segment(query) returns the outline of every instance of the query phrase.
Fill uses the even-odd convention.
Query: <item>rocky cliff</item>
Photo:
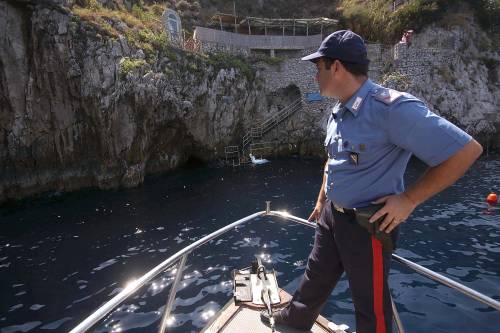
[[[496,38],[480,28],[471,12],[451,13],[446,20],[453,20],[456,24],[450,27],[443,27],[443,23],[430,25],[412,39],[411,46],[398,44],[395,49],[397,54],[393,66],[394,70],[408,77],[409,81],[408,91],[424,100],[434,112],[443,116],[452,121],[480,140],[486,147],[500,148],[500,43]]]
[[[70,190],[86,186],[105,188],[136,185],[142,182],[146,173],[169,170],[177,167],[193,156],[205,160],[213,159],[228,144],[241,138],[244,126],[260,106],[261,81],[251,72],[227,67],[223,60],[218,63],[171,48],[167,55],[160,55],[152,62],[146,62],[143,50],[130,46],[126,38],[107,38],[66,9],[51,2],[39,3],[0,1],[0,146],[0,201],[50,190]]]

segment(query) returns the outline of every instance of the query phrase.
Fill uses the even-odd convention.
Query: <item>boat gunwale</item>
[[[262,216],[271,216],[280,217],[309,227],[316,228],[316,223],[311,222],[283,211],[270,211],[270,203],[268,200],[265,212],[264,210],[247,216],[223,227],[207,235],[185,247],[156,266],[138,279],[131,282],[119,293],[100,307],[74,328],[69,333],[80,333],[85,332],[91,328],[133,294],[151,280],[171,266],[184,256],[188,255],[199,247],[225,233],[232,230],[245,223]],[[500,302],[468,287],[411,261],[392,253],[392,258],[396,261],[411,269],[417,273],[458,291],[465,295],[499,311],[500,311]]]

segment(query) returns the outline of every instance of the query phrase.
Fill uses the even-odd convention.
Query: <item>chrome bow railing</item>
[[[140,288],[174,264],[179,261],[176,273],[167,301],[159,330],[160,333],[166,332],[169,323],[171,319],[170,314],[188,254],[208,242],[231,230],[256,218],[263,216],[271,216],[280,217],[293,222],[315,228],[316,224],[282,211],[270,211],[270,201],[266,201],[266,210],[255,213],[232,223],[198,240],[182,249],[158,265],[138,279],[129,283],[125,288],[70,331],[70,333],[78,333],[85,332],[91,328],[133,294]],[[465,295],[497,310],[500,311],[500,302],[478,292],[442,275],[392,253],[393,259],[418,273],[458,291]],[[401,322],[394,302],[392,301],[394,320],[399,333],[404,333],[404,329]]]

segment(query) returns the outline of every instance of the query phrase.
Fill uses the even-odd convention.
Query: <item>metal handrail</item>
[[[478,292],[455,281],[431,270],[395,254],[392,254],[392,258],[398,262],[420,274],[460,292],[467,296],[495,309],[500,312],[500,302],[493,299]],[[280,216],[311,227],[315,227],[315,223],[309,222],[306,220],[291,215],[287,213],[281,212],[271,211],[269,215]]]
[[[261,137],[271,129],[277,125],[286,118],[293,113],[300,109],[303,101],[303,97],[300,97],[282,109],[280,111],[261,123],[255,126],[250,128],[248,132],[244,135],[243,140],[243,144],[242,146],[244,151],[248,144],[252,139]]]
[[[162,320],[160,326],[159,333],[162,333],[166,331],[167,326],[169,323],[170,312],[171,312],[180,280],[184,269],[188,254],[184,254],[180,260],[179,267],[177,268],[177,272],[173,283],[171,289],[169,296],[167,300],[166,306]]]
[[[234,153],[239,152],[239,146],[226,146],[225,149],[225,153]]]
[[[302,100],[303,101],[302,97],[296,100],[281,110],[265,121],[261,124],[261,127],[266,127],[267,123],[271,123],[275,121],[281,117],[282,115],[286,114],[287,116],[292,113],[298,110],[298,109],[301,105]]]
[[[395,254],[392,254],[392,258],[404,265],[420,274],[449,287],[458,291],[467,296],[493,308],[500,312],[500,302],[495,300],[476,291],[453,280],[433,271]]]
[[[265,215],[266,211],[261,211],[248,216],[232,223],[198,240],[182,249],[155,267],[140,278],[131,282],[119,293],[99,308],[92,314],[69,332],[74,333],[85,332],[96,324],[100,320],[125,300],[148,282],[180,259],[181,257],[190,253],[194,250],[202,245],[234,228],[258,217]]]
[[[392,295],[390,295],[391,301],[391,305],[393,312],[393,317],[396,328],[398,333],[405,333],[404,326],[403,328],[402,322],[400,318],[399,313],[396,306],[394,301],[392,297]]]
[[[158,265],[138,279],[131,282],[119,293],[99,308],[83,321],[70,331],[70,333],[78,333],[87,331],[140,288],[164,271],[180,259],[184,259],[193,251],[199,247],[225,233],[241,225],[258,217],[265,216],[273,216],[280,217],[309,227],[316,228],[316,223],[294,216],[286,212],[270,210],[270,202],[266,200],[266,210],[255,213],[236,221],[209,234],[182,249]],[[392,253],[392,256],[395,260],[413,270],[433,280],[448,286],[482,303],[500,311],[500,302],[497,301],[474,290],[399,256]],[[172,302],[172,298],[175,294],[176,284],[175,280],[167,303]],[[182,270],[183,264],[182,261],[177,272],[176,281]],[[169,314],[167,311],[163,316],[166,321]],[[168,303],[166,309],[168,311]]]

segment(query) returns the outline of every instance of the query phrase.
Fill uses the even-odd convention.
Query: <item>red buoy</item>
[[[492,192],[487,196],[486,201],[489,205],[496,205],[498,202],[498,197],[496,193]]]

